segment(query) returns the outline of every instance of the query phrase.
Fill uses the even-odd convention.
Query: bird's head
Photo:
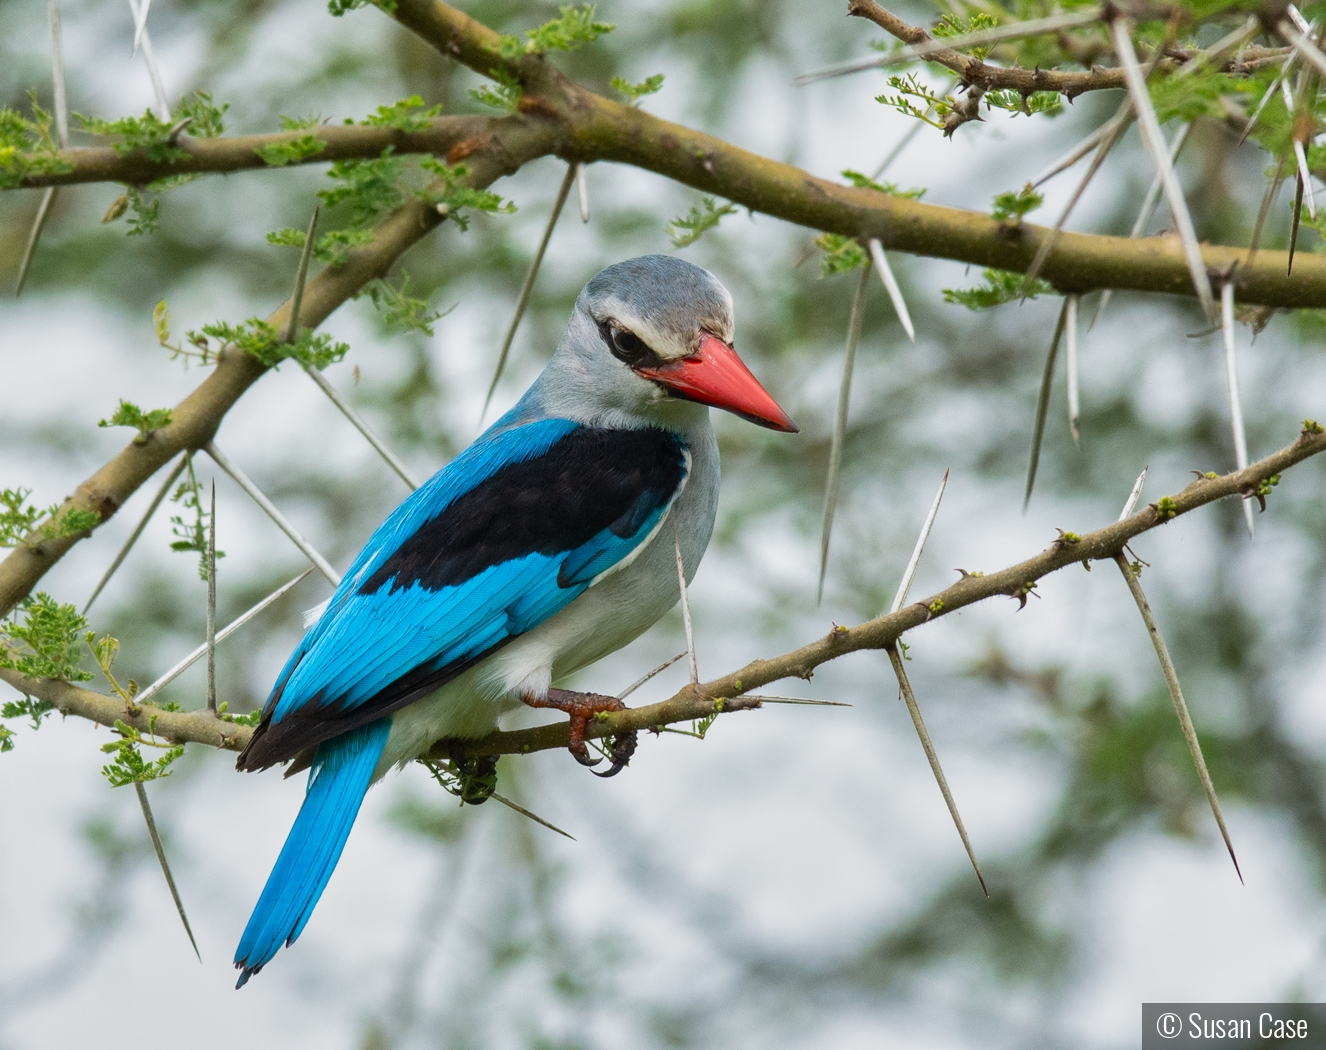
[[[559,353],[570,355],[600,404],[642,415],[678,399],[727,410],[757,424],[782,432],[796,432],[798,428],[747,368],[733,348],[732,296],[709,271],[669,256],[651,255],[628,260],[604,269],[587,284],[577,299],[574,316]]]

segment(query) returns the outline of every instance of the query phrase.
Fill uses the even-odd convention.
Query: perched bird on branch
[[[582,290],[555,356],[517,405],[401,504],[373,534],[276,679],[255,733],[236,764],[245,771],[294,760],[293,770],[310,768],[307,795],[240,941],[235,960],[241,986],[302,932],[340,856],[367,789],[389,769],[423,755],[436,740],[482,737],[519,704],[562,709],[570,715],[570,753],[592,766],[583,734],[590,716],[623,706],[614,698],[552,688],[552,683],[630,643],[679,600],[675,550],[679,546],[687,580],[692,578],[711,536],[718,496],[719,455],[706,406],[718,407],[775,430],[795,433],[795,426],[734,352],[731,296],[710,272],[675,258],[654,255],[630,260],[603,270]],[[614,744],[609,776],[626,764],[634,747],[633,735],[622,735]]]

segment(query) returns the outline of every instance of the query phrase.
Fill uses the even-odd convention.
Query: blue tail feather
[[[338,861],[390,732],[390,719],[383,719],[321,744],[311,768],[305,800],[246,927],[236,952],[235,966],[242,971],[236,986],[241,987],[275,955],[283,943],[288,947],[300,936]]]

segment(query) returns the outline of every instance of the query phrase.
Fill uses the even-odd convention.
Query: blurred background
[[[856,654],[773,692],[846,702],[851,708],[777,707],[719,718],[705,737],[649,736],[622,777],[598,781],[559,751],[501,763],[501,790],[576,837],[570,842],[494,803],[462,809],[416,765],[371,791],[336,874],[302,938],[237,996],[232,949],[302,798],[303,778],[235,774],[231,756],[196,746],[149,792],[201,951],[200,967],[179,925],[133,796],[101,776],[107,731],[77,719],[24,729],[0,762],[0,1046],[426,1048],[1135,1046],[1143,1000],[1244,1001],[1326,997],[1326,649],[1324,464],[1311,460],[1285,476],[1250,542],[1235,503],[1213,506],[1139,539],[1146,589],[1173,650],[1248,884],[1240,885],[1206,807],[1142,623],[1112,565],[1068,569],[1043,581],[1026,608],[996,599],[909,634],[912,679],[993,897],[982,899],[882,654]],[[1190,471],[1233,468],[1220,344],[1191,301],[1119,294],[1081,343],[1082,442],[1070,441],[1062,380],[1054,390],[1038,489],[1024,514],[1022,495],[1037,386],[1060,301],[1054,295],[977,314],[945,302],[941,290],[980,284],[961,264],[893,256],[918,334],[908,343],[879,284],[870,285],[824,601],[815,605],[824,481],[854,275],[821,278],[812,232],[740,211],[680,255],[713,270],[735,296],[740,352],[802,428],[793,438],[718,417],[725,478],[718,530],[691,593],[701,677],[711,678],[885,610],[944,469],[952,477],[912,595],[935,592],[965,570],[996,570],[1046,547],[1059,528],[1087,531],[1114,519],[1140,469],[1151,466],[1144,501],[1182,488]],[[21,299],[0,298],[0,487],[29,486],[40,505],[59,500],[126,442],[128,431],[96,428],[123,397],[149,409],[175,404],[203,378],[157,346],[150,314],[165,299],[177,331],[267,314],[288,295],[299,253],[266,243],[267,231],[305,225],[326,174],[311,166],[204,178],[165,195],[157,233],[126,238],[125,222],[99,223],[119,186],[63,190]],[[666,74],[645,108],[828,178],[876,168],[912,125],[872,99],[887,86],[878,72],[795,88],[794,75],[862,52],[882,33],[834,3],[738,0],[606,1],[597,14],[618,30],[556,64],[590,87]],[[353,349],[328,375],[422,477],[474,439],[501,339],[565,167],[548,157],[495,185],[520,211],[443,227],[404,257],[389,277],[444,312],[430,336],[390,331],[366,297],[342,306],[324,328]],[[356,118],[411,93],[466,113],[478,82],[371,8],[333,20],[321,4],[155,0],[149,25],[170,98],[200,88],[229,103],[229,133],[272,131],[284,117]],[[297,366],[288,363],[244,395],[217,441],[339,567],[407,490]],[[628,167],[589,167],[590,223],[564,211],[488,419],[512,404],[550,356],[582,284],[604,265],[639,253],[673,251],[664,226],[700,201],[693,191]],[[935,203],[986,211],[1116,109],[1107,92],[1036,120],[995,110],[947,140],[924,127],[884,176]],[[167,504],[91,612],[92,627],[120,638],[122,675],[149,682],[204,637],[205,591],[194,554],[174,552]],[[1239,326],[1243,395],[1253,459],[1284,445],[1326,404],[1326,366],[1313,320],[1278,314],[1258,336]],[[142,112],[153,100],[126,6],[66,0],[62,7],[72,110],[109,118]],[[1217,125],[1199,124],[1180,168],[1203,240],[1247,244],[1262,192],[1265,157]],[[303,568],[301,556],[218,470],[219,620],[225,622]],[[220,696],[237,712],[257,707],[327,585],[312,578],[218,651]],[[31,85],[50,104],[49,36],[40,0],[0,0],[0,93],[16,108]],[[1126,234],[1153,170],[1132,129],[1088,192],[1069,228]],[[151,499],[157,478],[41,585],[80,607]],[[637,642],[579,676],[577,686],[615,693],[685,646],[676,611]],[[11,288],[40,191],[0,194],[0,286]],[[465,10],[499,31],[522,32],[557,14],[552,6],[483,1]],[[665,698],[686,681],[683,661],[634,694],[633,704]],[[202,706],[202,663],[171,686],[165,699]],[[1080,175],[1054,179],[1035,221],[1052,222]],[[1263,243],[1284,246],[1289,206],[1281,200]],[[926,25],[938,12],[910,2],[895,11]]]

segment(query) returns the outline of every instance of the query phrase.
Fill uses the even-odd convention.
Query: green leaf
[[[254,152],[269,166],[283,166],[304,161],[323,152],[326,148],[326,142],[310,134],[287,142],[270,144],[259,148]]]
[[[177,121],[187,117],[193,118],[185,130],[189,136],[199,138],[216,138],[224,132],[223,116],[229,108],[229,103],[216,104],[211,93],[198,91],[189,96],[185,96],[175,107],[174,116]]]
[[[432,119],[440,115],[443,107],[439,104],[426,108],[421,97],[417,95],[412,95],[390,105],[378,107],[376,111],[363,120],[358,122],[361,126],[391,127],[407,133],[416,133],[426,130],[430,125]]]
[[[942,294],[946,302],[962,305],[972,310],[988,309],[1020,298],[1025,280],[1024,274],[988,268],[983,274],[986,285],[971,289],[943,289]],[[1053,292],[1052,286],[1045,280],[1037,278],[1027,293],[1026,298],[1030,299]]]
[[[516,111],[523,93],[523,89],[518,81],[500,70],[495,69],[490,71],[489,76],[494,80],[494,85],[484,85],[469,92],[470,96],[479,103],[510,113]]]
[[[852,271],[865,263],[867,259],[866,249],[854,238],[843,235],[824,233],[814,242],[825,254],[821,261],[822,276],[827,277]]]
[[[410,277],[402,273],[402,283],[398,290],[380,279],[370,284],[367,289],[367,293],[374,306],[380,313],[384,324],[389,328],[418,331],[430,337],[434,335],[432,323],[444,315],[440,312],[428,310],[428,300],[411,297],[409,293]]]
[[[876,181],[859,172],[849,169],[845,169],[840,173],[856,187],[870,189],[893,196],[903,197],[909,199],[921,199],[927,190],[922,188],[903,191],[896,184],[888,182],[882,183]]]
[[[102,520],[96,512],[73,508],[61,516],[59,503],[40,509],[26,504],[32,490],[18,489],[0,490],[0,548],[12,548],[20,546],[35,548],[43,541],[76,535],[96,526]],[[36,536],[28,538],[35,530]]]
[[[102,745],[101,752],[115,755],[112,762],[101,769],[113,788],[136,783],[145,783],[171,775],[168,767],[182,756],[185,749],[179,745],[171,746],[143,736],[138,730],[121,720],[116,720],[115,729],[122,738]],[[145,760],[138,748],[143,745],[161,748],[165,751],[157,760]]]
[[[1018,191],[1010,191],[996,195],[993,200],[992,217],[999,222],[1017,225],[1025,215],[1041,206],[1044,201],[1043,195],[1036,191],[1030,182]]]
[[[318,195],[329,208],[343,204],[349,206],[352,226],[361,226],[368,223],[380,214],[396,207],[402,202],[403,194],[396,184],[404,171],[405,159],[393,155],[394,147],[388,146],[378,159],[340,161],[330,164],[327,176],[341,184],[331,189],[318,191]]]
[[[518,37],[509,35],[501,37],[500,50],[505,58],[515,58],[525,54],[541,54],[551,50],[572,51],[615,29],[614,25],[594,21],[595,5],[588,3],[577,6],[565,6],[560,8],[560,16],[533,30],[527,31],[528,42],[522,43]]]
[[[683,248],[695,243],[707,230],[718,226],[724,216],[737,212],[737,207],[729,201],[718,206],[714,197],[704,197],[698,206],[693,206],[685,217],[674,218],[667,226],[666,231],[675,248]]]
[[[626,97],[631,106],[638,106],[642,99],[661,90],[664,82],[664,74],[657,74],[647,78],[638,84],[632,83],[621,77],[613,77],[610,81],[611,87]]]
[[[329,13],[334,17],[340,17],[352,10],[371,5],[376,7],[388,14],[393,14],[396,10],[396,0],[329,0],[328,5]]]
[[[512,213],[516,211],[514,203],[505,200],[499,195],[490,191],[476,189],[462,184],[462,180],[471,173],[464,164],[449,166],[434,158],[426,158],[420,161],[421,168],[435,175],[442,185],[440,190],[433,187],[418,192],[419,196],[440,209],[445,209],[447,215],[463,230],[468,229],[468,217],[464,213],[468,210],[496,213]]]
[[[67,173],[73,170],[73,164],[59,159],[57,144],[51,134],[51,117],[37,104],[35,92],[30,93],[32,117],[28,119],[14,109],[0,106],[0,190],[18,187],[26,178],[39,175]]]
[[[136,445],[145,443],[151,432],[170,425],[174,416],[170,408],[155,409],[144,413],[139,406],[121,399],[117,410],[110,418],[99,421],[99,427],[110,427],[125,426],[137,428],[140,434],[135,440]]]
[[[94,675],[79,669],[82,656],[80,641],[87,622],[73,604],[59,604],[46,592],[22,599],[15,611],[23,617],[21,622],[11,619],[0,624],[0,666],[32,678],[45,678],[76,682],[90,680]],[[10,709],[7,704],[0,716],[7,718],[25,714],[39,721],[30,708],[7,713]]]

